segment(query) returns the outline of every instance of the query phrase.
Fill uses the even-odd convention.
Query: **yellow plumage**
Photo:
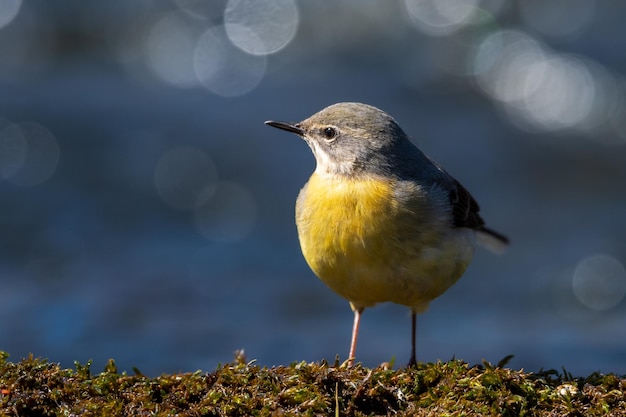
[[[500,250],[509,242],[505,237],[485,227],[476,202],[466,189],[416,147],[392,117],[377,108],[359,103],[337,103],[298,123],[267,121],[268,125],[297,134],[304,139],[314,154],[317,165],[314,173],[299,194],[296,206],[296,222],[303,255],[314,273],[333,290],[348,300],[354,312],[354,319],[348,364],[354,360],[361,314],[365,308],[381,302],[392,302],[410,307],[412,311],[412,329],[410,366],[416,364],[415,343],[416,314],[425,310],[430,301],[442,294],[461,277],[473,255],[476,237],[493,249]]]
[[[422,312],[431,300],[441,294],[461,276],[470,261],[473,251],[473,233],[448,235],[445,228],[431,228],[432,221],[438,221],[437,213],[424,197],[423,190],[415,188],[413,195],[396,196],[394,181],[373,178],[361,179],[336,178],[315,173],[300,193],[296,207],[296,221],[303,255],[314,273],[333,290],[350,301],[354,309],[362,308],[388,301],[408,306],[416,312]]]

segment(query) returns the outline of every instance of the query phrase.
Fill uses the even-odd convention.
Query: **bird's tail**
[[[476,230],[477,243],[482,246],[488,249],[494,253],[499,254],[503,253],[509,243],[509,239],[505,236],[484,226]]]

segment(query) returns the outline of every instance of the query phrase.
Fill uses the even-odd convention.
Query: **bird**
[[[316,276],[335,292],[348,301],[354,314],[348,362],[349,367],[354,363],[361,316],[364,310],[379,303],[390,302],[409,307],[411,314],[411,352],[408,366],[416,366],[416,316],[427,309],[431,301],[441,295],[461,277],[470,263],[477,242],[499,254],[510,243],[507,237],[487,227],[479,214],[479,204],[462,185],[415,145],[393,117],[376,107],[361,103],[345,102],[331,105],[300,122],[266,121],[265,124],[300,136],[310,148],[316,160],[315,170],[299,193],[296,202],[295,217],[299,241],[304,258]]]

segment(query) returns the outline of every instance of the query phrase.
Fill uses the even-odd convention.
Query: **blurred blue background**
[[[234,350],[244,348],[248,358],[268,366],[347,356],[352,317],[348,304],[316,279],[301,256],[293,218],[296,195],[315,167],[308,147],[298,138],[262,125],[268,119],[298,121],[338,101],[360,101],[380,107],[395,117],[421,148],[464,184],[478,200],[488,225],[510,236],[513,245],[500,257],[480,249],[465,276],[418,319],[418,357],[422,362],[458,358],[474,363],[515,355],[509,366],[533,371],[563,366],[575,375],[596,371],[626,373],[626,242],[626,81],[626,3],[619,1],[567,0],[428,0],[307,2],[288,0],[189,0],[110,2],[4,0],[0,8],[0,345],[15,361],[31,352],[66,367],[93,358],[96,372],[112,357],[123,371],[136,367],[148,375],[179,371],[209,370],[233,359]],[[410,318],[406,308],[386,304],[364,311],[357,358],[369,367],[394,358],[399,366],[409,359]]]

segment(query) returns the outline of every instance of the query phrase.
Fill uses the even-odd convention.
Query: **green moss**
[[[298,363],[270,368],[260,367],[239,354],[233,363],[224,365],[209,373],[200,372],[168,375],[149,378],[136,371],[134,375],[120,374],[113,360],[108,362],[101,374],[93,375],[90,361],[85,364],[75,363],[75,369],[62,369],[57,365],[31,356],[16,363],[9,362],[7,353],[0,352],[0,416],[48,416],[71,415],[98,416],[133,415],[178,416],[245,416],[334,415],[349,416],[416,415],[460,416],[469,415],[518,416],[549,416],[558,415],[581,416],[624,415],[626,408],[626,378],[615,375],[595,373],[585,378],[575,378],[567,372],[560,373],[554,370],[531,373],[509,369],[486,362],[473,366],[459,360],[422,364],[412,369],[365,368],[359,365],[349,368],[337,363]]]

